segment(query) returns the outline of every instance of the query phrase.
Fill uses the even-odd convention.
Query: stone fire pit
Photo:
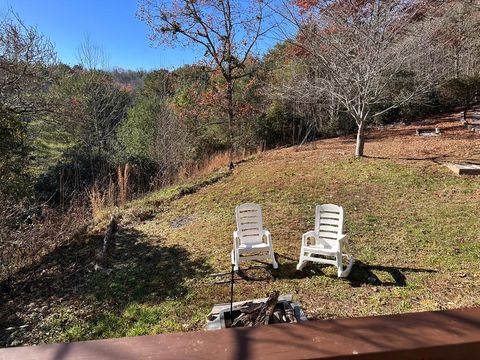
[[[232,308],[232,313],[230,316],[230,303],[214,305],[211,312],[207,317],[207,321],[206,330],[215,330],[232,327],[232,324],[238,317],[254,308],[266,303],[271,298],[262,298],[245,301],[234,302]],[[272,315],[268,320],[268,324],[295,322],[307,320],[299,304],[293,303],[291,294],[279,296]]]

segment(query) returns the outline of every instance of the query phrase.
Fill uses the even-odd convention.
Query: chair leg
[[[275,256],[272,245],[270,245],[269,255],[270,255],[272,263],[272,267],[275,269],[278,269],[278,264],[275,258]]]
[[[352,256],[351,255],[347,255],[348,263],[347,268],[340,272],[339,270],[338,273],[338,277],[345,278],[349,275],[352,269],[354,262],[354,260]],[[343,269],[343,264],[342,267]]]
[[[341,250],[340,253],[340,262],[342,265],[342,270],[341,272],[339,268],[338,274],[338,277],[342,277],[343,278],[348,277],[352,269],[354,262],[353,256],[350,253],[349,244],[347,240],[344,244],[344,249],[345,253],[344,254]],[[347,257],[348,263],[346,269],[343,269],[343,256]]]
[[[307,262],[307,261],[304,260],[304,252],[303,247],[302,245],[299,261],[296,267],[297,270],[300,271],[304,268]]]
[[[304,266],[305,267],[307,263],[308,262],[302,259],[301,258],[298,264],[297,263],[296,269],[299,271],[303,270]]]
[[[239,269],[239,264],[238,255],[237,251],[233,250],[232,249],[231,256],[231,263],[234,264],[234,271],[238,271]]]
[[[336,259],[337,273],[337,277],[341,277],[341,275],[343,272],[342,254],[341,252],[337,252],[336,255]]]

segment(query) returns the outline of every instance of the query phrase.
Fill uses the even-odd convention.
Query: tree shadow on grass
[[[42,336],[29,334],[31,328],[36,328],[50,315],[55,314],[59,307],[81,309],[85,310],[82,315],[94,321],[100,319],[106,312],[112,314],[121,314],[130,303],[158,304],[163,301],[181,299],[188,291],[184,280],[203,276],[211,271],[203,259],[192,259],[190,252],[181,246],[163,246],[161,238],[153,239],[159,245],[153,245],[152,240],[139,231],[130,229],[119,231],[116,236],[116,245],[107,269],[94,270],[95,257],[102,247],[103,236],[89,236],[70,244],[59,247],[42,258],[37,264],[21,270],[10,278],[10,291],[2,296],[4,300],[0,305],[0,321],[3,329],[10,326],[29,325],[22,333],[0,333],[0,346],[9,346],[14,339],[17,343],[42,341]],[[19,317],[13,314],[29,315]],[[56,329],[61,332],[66,329]]]
[[[276,280],[273,276],[269,267],[271,268],[271,264],[264,263],[257,261],[262,265],[255,265],[246,267],[242,267],[237,271],[235,276],[234,281],[238,281],[242,280],[252,282],[258,281],[259,282],[268,282]]]
[[[364,158],[370,159],[387,160],[396,160],[417,161],[429,161],[438,164],[445,160],[449,155],[444,154],[444,155],[435,156],[417,157],[392,157],[378,156],[374,156],[364,155]]]

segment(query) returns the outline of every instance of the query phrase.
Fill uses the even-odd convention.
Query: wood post
[[[113,252],[115,245],[115,235],[118,230],[118,225],[116,217],[112,215],[104,237],[102,250],[98,258],[97,265],[96,267],[104,268],[108,266],[109,259]]]

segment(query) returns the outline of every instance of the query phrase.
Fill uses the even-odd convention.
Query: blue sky
[[[62,62],[72,65],[77,63],[77,48],[87,33],[92,42],[102,47],[108,58],[108,67],[119,67],[127,69],[138,69],[171,68],[194,62],[201,57],[202,51],[179,48],[153,48],[148,38],[149,31],[147,26],[135,17],[137,6],[137,0],[12,0],[0,0],[0,12],[4,13],[7,9],[11,8],[18,13],[27,25],[34,26],[54,43],[58,56]]]
[[[153,47],[148,38],[149,30],[146,24],[140,21],[135,15],[138,4],[138,0],[0,0],[0,14],[12,8],[28,26],[34,26],[54,43],[59,59],[66,64],[73,65],[77,63],[77,48],[87,33],[92,42],[101,47],[107,56],[109,68],[120,67],[126,69],[134,69],[174,68],[200,60],[204,51],[197,49],[158,47]]]

